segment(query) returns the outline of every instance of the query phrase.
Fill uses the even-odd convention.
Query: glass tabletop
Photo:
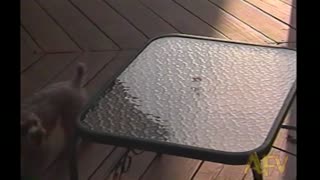
[[[148,44],[136,57],[130,65],[116,78],[112,87],[101,94],[98,100],[90,106],[80,121],[82,126],[92,131],[108,135],[156,141],[227,152],[243,152],[252,150],[261,146],[266,140],[286,100],[296,80],[296,51],[282,48],[268,47],[198,38],[168,36],[156,39]]]

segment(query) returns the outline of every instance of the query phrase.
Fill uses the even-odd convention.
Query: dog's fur
[[[82,85],[86,72],[86,67],[83,63],[79,63],[77,67],[77,71],[73,79],[66,81],[52,84],[36,93],[25,101],[21,103],[21,117],[20,121],[21,129],[21,136],[33,145],[41,146],[43,140],[50,135],[55,127],[59,124],[63,129],[67,144],[70,143],[69,140],[75,134],[75,123],[81,111],[87,100],[86,92]]]

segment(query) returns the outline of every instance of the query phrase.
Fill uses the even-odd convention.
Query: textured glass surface
[[[230,152],[241,152],[251,150],[260,146],[265,140],[269,131],[285,100],[296,78],[296,55],[295,51],[205,40],[176,37],[166,37],[154,41],[145,48],[132,63],[117,79],[111,91],[102,96],[100,100],[86,115],[82,122],[90,129],[99,132],[103,131],[115,135],[127,136],[145,139],[149,139]]]

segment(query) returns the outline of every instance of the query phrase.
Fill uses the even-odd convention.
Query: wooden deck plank
[[[72,52],[79,51],[79,48],[55,22],[43,11],[39,5],[32,0],[27,1],[21,1],[20,11],[21,13],[20,18],[21,16],[21,22],[26,29],[31,34],[35,40],[45,51],[50,52],[60,52],[65,51]]]
[[[147,41],[147,38],[142,34],[133,26],[126,20],[122,17],[103,1],[101,0],[93,0],[89,1],[85,0],[71,0],[74,4],[76,6],[84,13],[103,31],[115,42],[122,48],[141,48],[143,44]]]
[[[116,50],[120,49],[104,34],[94,25],[80,12],[68,1],[64,0],[37,0],[42,7],[61,25],[64,29],[79,45],[83,50],[88,51]]]
[[[43,87],[47,82],[61,71],[70,63],[77,57],[77,54],[49,54],[40,59],[39,61],[21,75],[21,97],[22,99],[29,96],[41,87]]]
[[[155,14],[149,9],[144,6],[137,0],[124,1],[114,0],[105,0],[108,4],[114,8],[120,13],[124,16],[145,34],[148,38],[153,38],[153,37],[169,33],[176,33],[177,31],[171,26]]]
[[[179,4],[195,14],[197,16],[221,32],[226,36],[231,39],[241,41],[258,43],[263,44],[274,42],[262,34],[253,29],[249,26],[240,21],[234,17],[228,14],[219,8],[215,5],[206,0],[199,0],[195,1],[185,0],[174,0]]]
[[[268,14],[276,18],[290,26],[296,29],[296,9],[289,5],[281,1],[269,0],[244,0],[247,2],[261,10],[267,14]]]
[[[42,55],[41,49],[40,49],[25,31],[21,26],[20,30],[20,34],[21,38],[20,43],[20,72],[22,72],[31,65],[39,59]]]
[[[133,155],[132,158],[132,163],[129,170],[121,176],[121,180],[134,180],[139,179],[139,178],[144,172],[155,157],[157,153],[145,151],[147,152],[143,152],[143,154],[138,155],[134,155],[131,153],[128,155]],[[105,177],[100,178],[102,179],[107,179],[112,180],[114,176],[115,177],[116,177],[114,173],[110,174],[109,178]],[[104,170],[102,169],[101,169],[99,170]]]
[[[292,31],[295,35],[296,31],[292,29],[287,25],[274,19],[257,9],[245,2],[240,0],[210,0],[210,1],[237,18],[246,23],[255,29],[277,42],[286,42],[288,41],[289,31]]]
[[[206,162],[203,163],[197,173],[193,179],[194,180],[211,180],[217,177],[220,172],[223,168],[224,165],[219,163],[215,163],[206,161]]]
[[[95,170],[97,166],[102,163],[107,156],[110,155],[114,147],[112,146],[92,143],[91,145],[86,144],[87,147],[79,148],[77,155],[79,176],[79,180],[87,180]],[[69,180],[70,176],[69,171],[68,160],[64,159],[58,159],[53,166],[50,167],[45,174],[41,179],[48,180]]]
[[[285,167],[284,171],[282,174],[278,169],[278,173],[279,171],[283,178],[283,179],[288,180],[296,180],[297,176],[297,161],[296,157],[289,155],[283,152],[279,152],[281,153],[280,157],[281,165],[284,165],[285,162]],[[286,163],[285,161],[286,159],[287,158],[288,158]]]
[[[21,40],[20,45],[20,73],[21,73],[25,70],[31,65],[38,60],[41,56],[41,54],[32,53],[34,52],[33,50],[28,47],[26,42],[23,40]]]
[[[91,175],[89,179],[92,180],[99,180],[103,179],[111,174],[111,171],[112,169],[115,165],[121,158],[125,153],[126,152],[126,148],[117,147],[111,154],[111,155],[104,160],[101,166],[99,166],[95,173]]]
[[[43,52],[42,50],[36,43],[25,30],[23,26],[20,26],[20,39],[24,41],[29,48],[33,50],[33,53],[38,54],[44,53]]]
[[[171,0],[160,0],[162,1],[154,0],[140,0],[143,4],[151,9],[160,16],[165,19],[173,26],[181,32],[184,33],[194,35],[206,36],[218,38],[227,38],[223,34],[202,21],[177,4]]]
[[[279,0],[289,5],[291,5],[291,6],[296,8],[296,0]]]
[[[224,165],[222,170],[220,172],[213,180],[242,180],[245,176],[245,171],[246,165]]]
[[[274,144],[273,142],[273,146],[279,147],[280,148],[284,147],[285,143],[286,143],[287,139],[288,130],[282,129],[281,129],[278,134],[276,138]]]
[[[193,159],[163,154],[159,157],[153,161],[151,165],[146,172],[141,178],[141,180],[169,180],[167,179],[182,180],[191,179],[191,178],[196,171],[199,166],[201,162],[200,160]]]

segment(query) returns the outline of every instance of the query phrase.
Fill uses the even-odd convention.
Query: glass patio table
[[[148,42],[129,64],[110,80],[106,84],[86,106],[77,124],[78,134],[82,137],[101,143],[174,155],[234,165],[240,165],[247,164],[249,157],[255,153],[260,160],[268,154],[296,93],[296,51],[280,47],[266,46],[187,35],[173,34],[155,38]],[[72,177],[77,180],[76,156],[72,158],[71,169]],[[262,175],[252,168],[255,179],[262,179]]]

